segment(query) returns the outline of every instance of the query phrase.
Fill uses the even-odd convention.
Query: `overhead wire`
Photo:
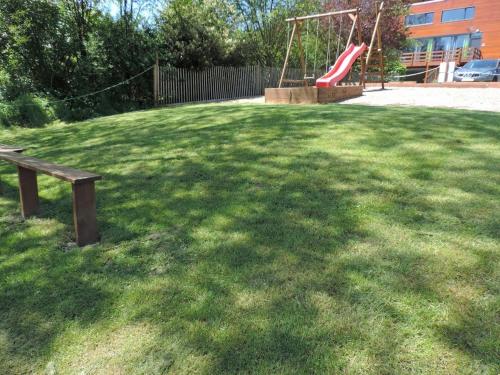
[[[46,105],[71,101],[81,99],[86,97],[93,96],[120,86],[126,84],[144,74],[154,68],[154,66],[150,66],[145,70],[125,80],[107,87],[103,89],[89,93],[73,97],[62,99],[49,101],[43,104]],[[23,104],[21,103],[6,104],[12,106],[17,106],[38,106],[38,104],[30,103]]]

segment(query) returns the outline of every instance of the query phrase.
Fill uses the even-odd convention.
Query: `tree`
[[[88,39],[88,35],[92,27],[91,22],[94,5],[96,1],[90,0],[65,0],[63,4],[67,7],[69,15],[76,30],[76,33],[78,37],[78,43],[80,54],[85,57],[87,53],[86,51],[85,44]]]
[[[101,0],[99,1],[101,9],[108,11],[113,10],[113,16],[119,19],[131,21],[129,23],[134,23],[141,26],[145,24],[152,25],[159,15],[161,9],[166,6],[169,0]]]
[[[225,63],[230,47],[230,32],[233,26],[227,20],[230,15],[230,11],[222,1],[172,0],[161,14],[159,23],[160,27],[158,37],[163,60],[176,67],[195,68],[202,68]]]
[[[403,45],[406,39],[406,31],[401,17],[406,14],[410,0],[384,0],[384,8],[380,24],[384,49],[388,50],[395,49],[399,50]],[[363,38],[368,45],[375,25],[376,15],[375,17],[377,1],[369,0],[327,0],[323,6],[323,11],[329,11],[341,9],[350,9],[356,7],[361,8],[361,21]],[[346,41],[349,30],[344,29],[342,36]],[[335,26],[338,27],[338,21]]]
[[[312,13],[320,9],[320,5],[319,1],[313,0],[291,1],[275,0],[235,0],[234,3],[239,15],[240,29],[244,31],[240,35],[240,49],[243,57],[249,64],[260,64],[266,66],[277,66],[282,64],[286,50],[288,26],[285,19],[294,15],[300,15]]]
[[[12,100],[29,93],[61,99],[86,94],[127,79],[153,65],[156,48],[154,31],[146,27],[139,27],[138,23],[122,19],[115,20],[111,16],[103,14],[96,6],[97,2],[88,0],[13,0],[0,3],[0,78],[2,82],[1,99]],[[84,118],[99,113],[110,113],[138,103],[144,103],[151,94],[150,79],[124,86],[121,86],[102,94],[69,101],[58,107],[65,116]]]
[[[6,91],[7,97],[15,97],[24,91],[35,90],[47,91],[63,82],[62,77],[71,65],[72,53],[67,41],[70,31],[67,24],[62,22],[60,6],[52,1],[48,0],[13,0],[0,3],[0,61],[3,68],[10,77],[10,84]]]

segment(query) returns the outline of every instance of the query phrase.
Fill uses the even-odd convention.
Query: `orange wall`
[[[477,29],[483,33],[483,37],[481,50],[483,54],[483,58],[500,58],[500,0],[444,0],[427,3],[419,3],[415,4],[410,7],[410,14],[424,13],[429,12],[435,12],[433,24],[429,25],[415,26],[408,28],[411,38],[418,38],[434,36],[472,33]],[[475,5],[475,14],[473,19],[469,20],[445,23],[441,23],[441,11],[446,9],[463,8]]]

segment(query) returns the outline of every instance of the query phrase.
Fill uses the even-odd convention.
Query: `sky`
[[[163,5],[161,1],[153,2],[154,5],[146,5],[141,8],[141,15],[146,19],[152,21],[159,12]],[[105,1],[101,6],[102,9],[110,14],[114,17],[117,17],[119,14],[119,6],[116,2],[112,1]]]

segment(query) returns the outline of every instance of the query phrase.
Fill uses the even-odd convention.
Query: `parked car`
[[[494,60],[473,60],[469,62],[462,67],[458,68],[454,73],[454,81],[461,82],[498,82],[500,73],[500,59],[496,59]]]

